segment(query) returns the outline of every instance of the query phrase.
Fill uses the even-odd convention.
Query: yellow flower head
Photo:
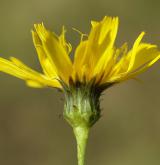
[[[43,24],[35,24],[34,26],[35,30],[32,33],[33,40],[43,72],[43,74],[33,70],[24,64],[19,60],[13,57],[8,60],[0,58],[0,71],[4,72],[17,77],[26,81],[27,85],[34,87],[46,87],[46,86],[59,88],[63,88],[63,83],[68,86],[69,86],[71,82],[74,84],[78,83],[87,84],[92,82],[95,85],[101,87],[101,86],[106,87],[109,85],[123,81],[127,79],[134,78],[138,74],[144,71],[157,61],[160,57],[160,53],[156,45],[141,42],[142,39],[145,33],[143,31],[138,37],[129,51],[126,43],[122,45],[122,47],[116,49],[115,43],[115,39],[117,34],[118,26],[118,17],[113,17],[115,18],[105,16],[100,22],[92,21],[91,24],[91,30],[88,36],[84,38],[82,33],[81,36],[81,40],[75,51],[73,62],[69,56],[72,48],[65,38],[65,29],[63,28],[60,36],[46,29]]]
[[[118,17],[113,18],[105,16],[101,22],[91,21],[91,30],[88,36],[86,37],[80,32],[81,36],[81,40],[75,51],[73,60],[71,60],[69,55],[72,49],[71,45],[65,40],[65,29],[63,28],[60,36],[46,29],[43,24],[35,24],[35,29],[32,33],[33,40],[43,72],[43,74],[33,70],[17,59],[12,57],[8,60],[0,58],[0,71],[10,74],[26,81],[27,85],[34,87],[55,87],[63,90],[65,98],[64,109],[63,116],[72,127],[77,141],[77,147],[78,165],[84,165],[84,158],[87,139],[88,139],[89,129],[101,116],[100,101],[100,96],[102,91],[112,85],[128,79],[134,78],[138,74],[144,71],[156,62],[160,57],[160,52],[155,45],[141,42],[142,39],[145,33],[143,31],[138,37],[129,51],[126,43],[119,48],[116,48],[115,43],[118,27]]]

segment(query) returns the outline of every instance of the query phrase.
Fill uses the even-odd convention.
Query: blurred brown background
[[[79,35],[70,28],[74,27],[84,32],[88,33],[90,28],[90,20],[101,20],[105,15],[120,16],[120,26],[116,45],[120,46],[123,42],[128,41],[131,45],[142,30],[147,32],[145,39],[146,41],[160,45],[160,0],[75,0],[30,0],[26,1],[22,0],[0,0],[0,56],[7,58],[10,56],[14,56],[20,59],[30,66],[40,71],[40,67],[37,58],[35,50],[33,46],[30,31],[34,24],[43,21],[48,28],[59,33],[63,24],[68,29],[67,38],[74,45],[78,44]],[[62,94],[55,90],[45,89],[34,89],[26,87],[23,81],[7,75],[0,73],[0,165],[74,165],[77,163],[76,158],[76,147],[71,128],[66,123],[61,116],[63,109],[63,101],[59,98],[63,98]],[[103,116],[99,122],[92,128],[88,145],[86,165],[160,165],[160,159],[160,87],[160,64],[159,62],[145,73],[139,76],[142,82],[138,82],[131,80],[114,87],[105,92],[101,106],[103,110]]]

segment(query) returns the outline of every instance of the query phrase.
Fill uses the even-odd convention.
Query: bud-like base
[[[66,90],[64,91],[65,95],[65,96],[64,117],[73,128],[76,127],[82,126],[82,125],[86,127],[90,127],[100,118],[100,114],[99,99],[101,93],[93,87],[81,84],[82,85],[76,86],[72,86]]]

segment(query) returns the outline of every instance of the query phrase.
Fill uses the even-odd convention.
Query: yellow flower
[[[145,33],[143,31],[138,37],[129,51],[126,42],[120,48],[116,48],[115,43],[118,27],[118,17],[113,18],[105,16],[101,22],[91,21],[91,30],[88,36],[81,33],[81,40],[75,51],[74,58],[72,61],[69,55],[70,55],[72,48],[70,43],[66,42],[65,35],[65,29],[63,28],[60,36],[58,36],[54,33],[46,29],[43,24],[35,24],[35,29],[32,33],[33,40],[43,72],[43,74],[33,70],[24,64],[19,60],[13,57],[8,60],[0,58],[0,71],[1,71],[19,78],[26,81],[27,85],[34,87],[53,87],[62,89],[65,96],[64,111],[63,113],[64,117],[72,127],[77,141],[78,159],[78,165],[84,165],[85,150],[90,127],[101,117],[100,100],[100,96],[103,90],[116,83],[133,78],[138,74],[144,71],[154,64],[160,57],[160,52],[156,45],[141,42],[142,39]]]
[[[71,80],[74,83],[78,82],[87,84],[93,80],[96,85],[100,86],[117,83],[134,77],[138,74],[144,71],[156,62],[160,57],[160,53],[156,45],[141,42],[142,39],[145,33],[143,31],[138,37],[129,51],[126,43],[119,48],[116,48],[115,43],[115,39],[117,34],[118,26],[118,17],[113,17],[115,18],[105,16],[100,22],[92,21],[91,24],[91,30],[88,36],[84,38],[84,34],[81,34],[81,40],[75,51],[74,58],[72,62],[69,55],[72,48],[70,44],[66,42],[65,35],[65,29],[63,28],[60,36],[46,29],[43,24],[35,24],[35,31],[32,31],[33,40],[43,72],[43,74],[33,70],[24,64],[19,60],[13,57],[8,60],[0,58],[0,71],[4,72],[17,77],[26,81],[27,85],[34,87],[44,87],[48,86],[51,87],[62,88],[60,81],[61,80],[68,86]]]

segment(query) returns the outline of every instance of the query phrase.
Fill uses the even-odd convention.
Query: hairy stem
[[[88,140],[89,128],[84,126],[85,127],[79,126],[77,128],[76,126],[73,130],[76,138],[77,144],[77,151],[78,165],[84,165],[85,154],[87,141]]]

